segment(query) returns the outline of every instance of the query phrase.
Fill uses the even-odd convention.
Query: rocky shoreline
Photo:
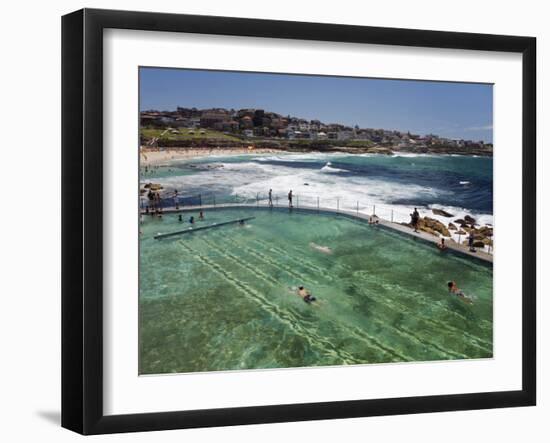
[[[488,224],[480,226],[476,224],[476,219],[467,214],[463,219],[459,218],[449,222],[446,224],[434,218],[426,216],[420,218],[417,226],[418,230],[425,232],[438,237],[442,236],[448,238],[458,235],[462,245],[468,245],[468,236],[473,231],[474,239],[473,246],[477,248],[483,248],[487,246],[493,247],[493,226]],[[432,209],[433,214],[453,219],[453,215],[445,211],[438,209]],[[404,222],[402,224],[413,228],[413,224]],[[464,241],[461,240],[464,235]]]

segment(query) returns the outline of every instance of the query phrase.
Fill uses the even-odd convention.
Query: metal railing
[[[340,197],[324,197],[311,193],[292,194],[291,200],[288,194],[272,194],[270,198],[268,193],[227,194],[205,193],[186,195],[178,191],[162,191],[157,193],[159,197],[155,200],[149,199],[146,192],[140,199],[140,207],[143,212],[153,212],[167,208],[178,210],[183,210],[190,207],[195,208],[240,205],[246,205],[252,207],[265,207],[315,210],[319,213],[325,211],[368,217],[375,216],[379,219],[392,223],[410,226],[412,212],[414,208],[411,207],[411,213],[398,210],[394,206],[390,206],[373,202],[369,203]],[[463,227],[454,222],[454,216],[444,223],[441,221],[449,232],[452,240],[459,244],[466,245],[469,233]],[[418,208],[419,216],[434,218],[434,214],[431,209]],[[492,255],[493,251],[492,236],[489,244],[484,246],[483,250]],[[453,223],[457,229],[449,230],[449,223]]]

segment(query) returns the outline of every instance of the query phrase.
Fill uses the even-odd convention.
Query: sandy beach
[[[273,149],[263,148],[249,149],[248,147],[230,148],[176,148],[156,149],[142,147],[140,150],[140,162],[141,166],[146,166],[157,165],[169,162],[213,155],[219,156],[228,155],[257,154],[262,154],[279,153],[283,151]]]

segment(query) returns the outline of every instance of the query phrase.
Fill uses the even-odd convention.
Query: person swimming
[[[379,224],[379,220],[377,216],[375,215],[371,215],[368,220],[368,224],[371,225]]]
[[[467,297],[463,291],[458,288],[457,284],[453,281],[449,281],[447,284],[449,293],[450,293],[459,297],[465,301],[465,302],[470,304],[473,303],[471,299],[472,298]]]
[[[332,254],[332,249],[327,246],[322,246],[317,244],[313,242],[311,242],[310,245],[310,247],[320,252],[327,254]]]
[[[189,223],[192,224],[194,224],[195,221],[194,216],[191,216],[189,219]]]
[[[299,296],[307,303],[312,303],[310,302],[316,301],[316,298],[311,295],[311,293],[302,286],[301,285],[298,289],[297,294]]]
[[[441,242],[437,244],[438,249],[442,250],[442,251],[447,249],[447,245],[445,243],[445,238],[442,237],[441,240]]]

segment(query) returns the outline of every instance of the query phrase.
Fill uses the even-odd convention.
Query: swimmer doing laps
[[[312,296],[310,292],[303,287],[305,286],[301,286],[298,288],[297,295],[300,296],[306,303],[310,303],[317,300],[316,299],[316,298]]]
[[[449,293],[455,295],[460,298],[465,302],[469,304],[472,304],[473,302],[471,298],[465,295],[463,291],[458,288],[457,284],[453,281],[449,281],[447,285]]]

